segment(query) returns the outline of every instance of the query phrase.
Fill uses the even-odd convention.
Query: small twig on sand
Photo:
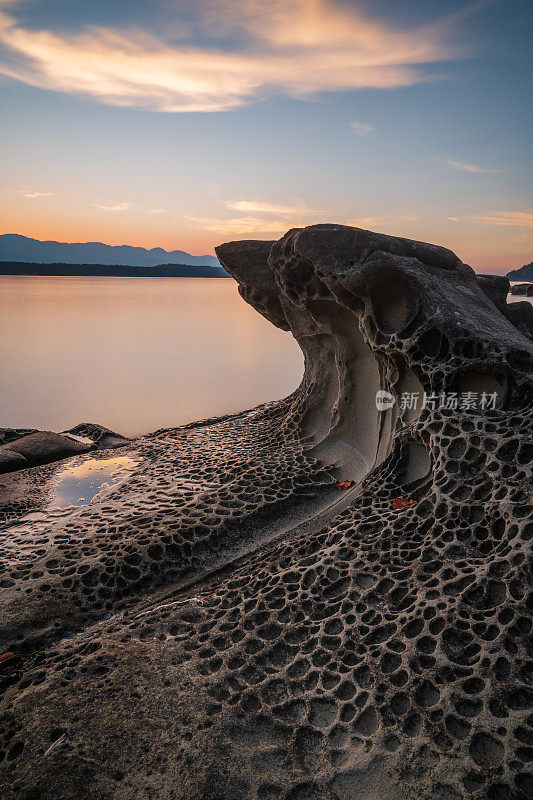
[[[163,604],[150,608],[135,615],[135,618],[163,609],[173,606],[183,604],[194,601],[199,605],[203,605],[203,599],[199,597],[195,596],[182,600],[177,600],[170,603]]]
[[[51,752],[61,745],[66,739],[67,735],[68,734],[64,733],[54,742],[50,746],[45,752],[44,757],[48,756]]]

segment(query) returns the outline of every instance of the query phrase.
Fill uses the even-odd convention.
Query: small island
[[[0,275],[7,276],[32,276],[119,277],[132,277],[155,278],[159,277],[216,278],[226,278],[231,276],[221,267],[206,265],[168,264],[152,266],[138,266],[91,264],[49,263],[36,263],[9,261],[0,261]]]

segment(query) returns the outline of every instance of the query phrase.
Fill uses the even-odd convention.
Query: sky
[[[91,241],[185,250],[197,255],[212,253],[216,244],[233,239],[278,239],[288,228],[333,221],[444,245],[480,272],[504,272],[533,260],[532,135],[533,6],[529,0],[299,0],[92,0],[91,4],[59,0],[0,0],[0,232],[63,241]]]

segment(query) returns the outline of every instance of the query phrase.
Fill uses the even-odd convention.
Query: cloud
[[[153,208],[155,209],[151,209],[147,210],[147,214],[152,215],[157,215],[167,213],[166,209],[158,208]]]
[[[23,196],[30,199],[35,199],[43,197],[47,197],[52,196],[53,193],[49,192],[30,192],[22,191]]]
[[[450,160],[446,160],[446,165],[456,169],[472,173],[482,174],[497,174],[502,172],[502,170],[485,168],[475,164],[470,164],[460,161]]]
[[[350,130],[355,134],[362,137],[367,136],[373,132],[374,132],[374,128],[371,124],[352,121],[350,124]]]
[[[396,217],[392,216],[386,217],[371,217],[371,216],[359,218],[351,221],[347,224],[362,228],[371,228],[387,226],[403,223],[420,221],[420,217],[409,215],[402,215]]]
[[[474,215],[472,218],[474,221],[493,226],[524,227],[526,228],[533,227],[533,212],[505,211],[494,211],[479,215]]]
[[[294,227],[308,225],[316,221],[317,210],[306,206],[297,200],[285,205],[256,200],[237,200],[233,201],[219,201],[222,205],[231,210],[248,215],[230,218],[211,218],[188,216],[187,219],[197,228],[222,234],[232,234],[273,233],[279,235]]]
[[[215,112],[239,107],[271,94],[307,98],[319,92],[372,88],[391,89],[436,79],[426,66],[455,58],[467,52],[457,44],[456,21],[452,16],[428,25],[402,27],[367,16],[359,6],[344,6],[336,0],[246,0],[238,4],[229,4],[224,0],[206,0],[195,5],[196,25],[181,26],[180,36],[171,37],[176,26],[169,24],[165,39],[140,28],[85,27],[76,32],[36,28],[17,21],[13,8],[0,13],[0,42],[7,50],[0,64],[0,74],[44,89],[84,95],[112,105],[142,107],[167,112]],[[189,36],[190,29],[200,31],[201,45]]]
[[[258,201],[238,201],[234,203],[223,203],[228,207],[245,212],[247,211],[262,212],[273,216],[242,216],[235,218],[210,218],[191,216],[186,217],[195,228],[218,233],[222,235],[269,234],[282,235],[292,228],[315,224],[320,221],[316,210],[301,206],[279,206]],[[373,217],[368,216],[345,222],[345,224],[363,228],[384,228],[399,224],[419,221],[420,217],[409,215],[399,215],[401,216]]]
[[[292,222],[271,218],[267,219],[254,217],[244,217],[224,219],[212,218],[202,218],[191,216],[185,217],[192,223],[194,227],[207,231],[216,232],[222,234],[241,234],[274,233],[280,235],[296,225]]]
[[[123,203],[110,204],[112,205],[98,204],[94,203],[93,206],[101,211],[108,212],[120,212],[129,210],[132,206],[132,204],[128,202],[121,202]]]
[[[26,186],[22,185],[16,188],[11,188],[5,187],[5,191],[16,193],[21,195],[29,199],[36,199],[44,197],[48,197],[53,196],[54,193],[50,192],[32,191]],[[4,0],[0,0],[0,8],[3,1]]]
[[[260,201],[245,200],[239,201],[224,201],[224,205],[232,210],[243,212],[262,213],[281,215],[295,215],[299,216],[317,213],[316,210],[309,208],[302,204],[286,205],[278,205]]]

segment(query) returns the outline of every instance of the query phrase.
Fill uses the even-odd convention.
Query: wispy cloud
[[[304,215],[296,219],[287,215],[279,218],[247,216],[226,219],[220,218],[207,218],[192,216],[186,217],[195,228],[218,233],[222,235],[231,234],[239,235],[250,234],[271,234],[282,235],[288,230],[295,227],[303,227],[317,222],[317,218]],[[394,217],[363,217],[347,221],[346,224],[364,228],[386,228],[392,225],[419,221],[420,217],[409,215],[403,215]]]
[[[132,205],[130,202],[121,202],[123,203],[107,204],[98,204],[94,203],[93,206],[99,210],[105,212],[122,212],[131,209]]]
[[[355,227],[368,228],[387,226],[403,223],[420,221],[420,217],[411,215],[402,215],[397,217],[392,216],[372,217],[371,216],[358,218],[350,221],[348,224],[355,226]]]
[[[451,160],[446,160],[446,165],[455,169],[471,173],[484,174],[497,174],[503,172],[503,170],[487,168],[482,167],[476,164],[469,164],[461,161]]]
[[[299,203],[291,205],[279,205],[266,202],[250,200],[241,200],[239,201],[224,201],[224,205],[232,210],[243,212],[263,213],[279,215],[300,216],[318,213],[317,211]]]
[[[350,124],[350,128],[351,132],[357,135],[362,137],[367,136],[374,132],[374,127],[368,123],[364,123],[356,121],[352,121]]]
[[[0,74],[42,88],[85,95],[111,105],[144,107],[167,112],[208,112],[232,109],[273,93],[305,98],[318,92],[372,88],[391,89],[436,79],[428,65],[462,56],[467,51],[458,45],[457,20],[452,16],[424,26],[401,27],[367,15],[360,7],[342,4],[336,0],[252,0],[232,5],[223,0],[212,0],[195,5],[195,24],[182,27],[181,37],[163,38],[139,28],[86,27],[75,33],[31,27],[16,19],[16,2],[3,7],[11,10],[0,12],[0,41],[6,49],[6,55],[0,62]],[[187,37],[187,30],[200,30],[202,45]]]
[[[49,192],[37,192],[39,191],[32,192],[26,191],[22,191],[23,196],[30,199],[37,199],[43,197],[47,197],[52,196],[53,193]]]
[[[200,229],[225,234],[262,234],[266,233],[279,235],[294,227],[308,225],[316,221],[316,215],[320,212],[307,206],[299,200],[295,200],[290,203],[278,204],[260,200],[219,200],[220,204],[233,211],[241,212],[244,216],[225,218],[202,217],[190,216],[186,217],[193,226]]]
[[[290,221],[270,218],[244,217],[224,219],[214,218],[202,218],[193,216],[189,216],[185,218],[196,228],[207,231],[214,232],[221,234],[234,234],[238,235],[249,234],[271,233],[281,235],[294,226],[294,221]]]
[[[524,227],[526,228],[533,227],[533,211],[524,212],[514,211],[494,211],[479,215],[474,215],[472,218],[474,221],[493,226]]]
[[[152,215],[156,215],[163,214],[167,213],[166,209],[160,208],[153,208],[155,209],[151,209],[147,210],[147,214]]]
[[[5,187],[5,191],[14,193],[19,194],[29,199],[36,199],[53,196],[54,193],[50,192],[34,191],[30,189],[26,186],[20,186],[15,188],[9,187]],[[0,8],[1,6],[2,0],[0,0]]]

